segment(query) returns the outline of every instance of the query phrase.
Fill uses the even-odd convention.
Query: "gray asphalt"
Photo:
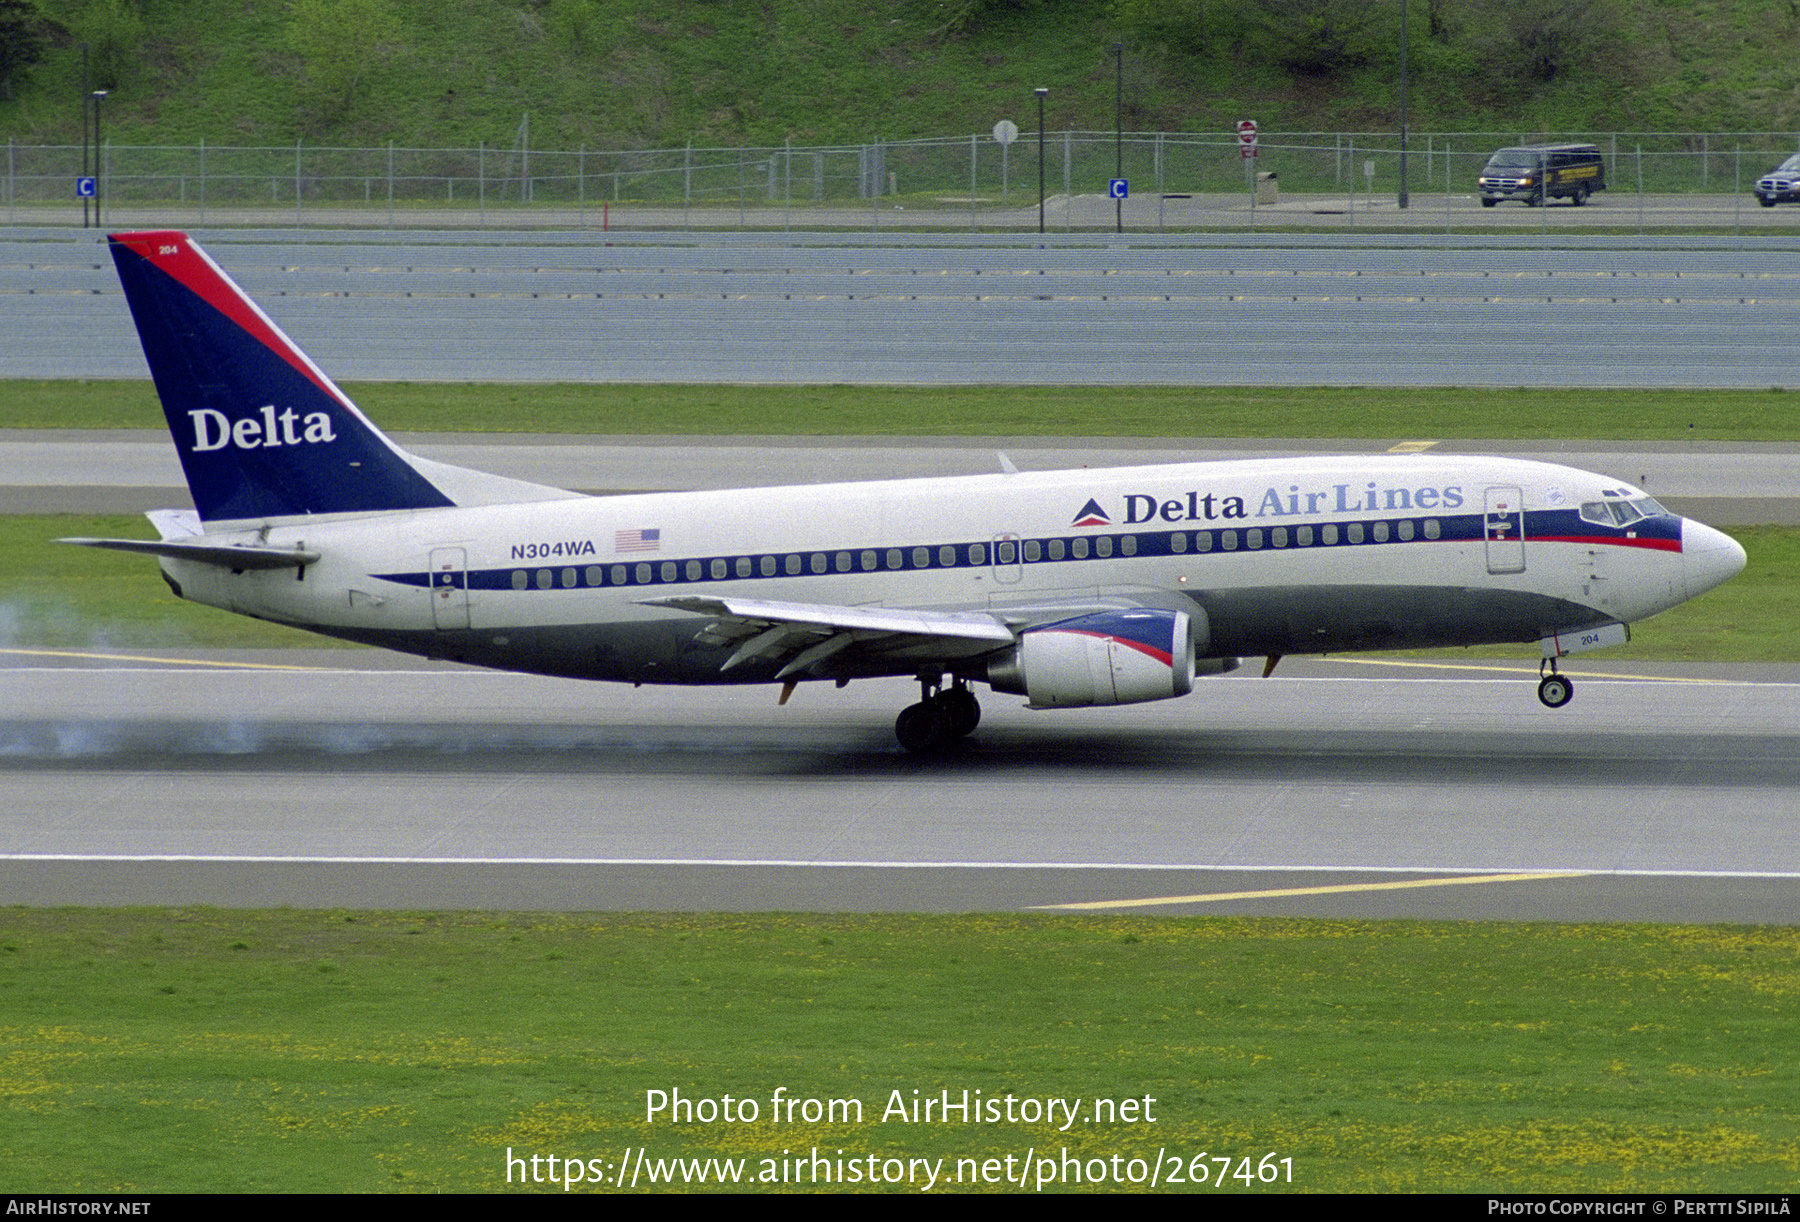
[[[1293,440],[1058,438],[678,438],[517,435],[400,435],[398,442],[428,458],[558,487],[598,494],[707,488],[730,488],[987,473],[998,469],[1002,451],[1023,471],[1285,456],[1300,453],[1382,453],[1396,443]],[[1800,522],[1800,445],[1695,442],[1608,448],[1595,443],[1462,441],[1432,440],[1431,452],[1532,458],[1615,475],[1664,499],[1671,508],[1718,526]],[[0,430],[0,513],[130,513],[191,504],[172,445],[161,431]]]
[[[854,242],[835,235],[587,235],[397,233],[332,235],[216,230],[196,235],[322,366],[341,379],[638,382],[1398,385],[1789,387],[1800,383],[1800,282],[1793,235],[1747,235],[1734,239],[1601,239],[1522,235],[1460,237],[1403,245],[1339,235],[1082,236],[1052,241],[969,236],[960,245]],[[0,241],[0,372],[21,377],[142,378],[145,369],[112,270],[94,232],[11,230]]]
[[[1185,701],[1047,715],[995,697],[968,752],[944,764],[916,762],[892,744],[890,718],[912,696],[905,682],[805,688],[783,709],[767,690],[629,689],[435,667],[359,652],[297,651],[253,658],[175,656],[174,663],[6,654],[0,769],[6,793],[0,879],[12,903],[286,903],[304,906],[989,910],[1153,900],[1132,910],[1792,923],[1800,917],[1800,844],[1792,795],[1800,785],[1800,676],[1689,667],[1575,666],[1578,701],[1561,713],[1537,705],[1530,663],[1395,669],[1347,659],[1284,663],[1279,677],[1210,679]],[[1470,881],[1470,875],[1574,875]]]

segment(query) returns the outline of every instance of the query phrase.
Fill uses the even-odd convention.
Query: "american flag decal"
[[[660,528],[648,528],[644,529],[616,531],[614,549],[616,553],[652,552],[660,550]]]

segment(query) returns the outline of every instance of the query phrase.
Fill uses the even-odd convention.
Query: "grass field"
[[[1152,1167],[1206,1170],[1208,1192],[1226,1157],[1225,1191],[1788,1191],[1800,1170],[1800,1084],[1790,1051],[1800,1039],[1800,931],[1779,929],[1025,916],[603,916],[8,909],[0,912],[0,1139],[10,1191],[486,1191],[506,1188],[506,1155],[572,1158],[609,1176],[639,1148],[654,1167],[659,1159],[743,1159],[746,1179],[780,1174],[783,1152],[847,1160],[944,1159],[936,1191],[957,1190],[958,1159],[1013,1159],[1030,1187],[1066,1155],[1125,1191]],[[887,1106],[968,1089],[971,1099],[1082,1099],[1077,1123],[912,1124]],[[647,1091],[757,1101],[755,1121],[647,1121]],[[777,1087],[794,1099],[859,1099],[862,1120],[772,1122]],[[1134,1100],[1154,1121],[1091,1123],[1093,1099]],[[1268,1156],[1275,1183],[1244,1182]]]
[[[1008,437],[1071,436],[1167,437],[1598,439],[1625,442],[1707,440],[1800,441],[1800,395],[1772,390],[1584,390],[1580,396],[1528,394],[1516,388],[1336,388],[959,386],[955,387],[380,383],[345,383],[345,390],[386,431],[769,436],[870,435]],[[166,427],[149,381],[0,381],[0,428],[161,429]]]

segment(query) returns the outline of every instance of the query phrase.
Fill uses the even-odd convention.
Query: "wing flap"
[[[947,661],[977,656],[1016,642],[1014,632],[991,615],[979,612],[941,612],[903,609],[823,605],[740,598],[683,595],[647,600],[643,604],[712,617],[702,636],[717,643],[738,643],[735,651],[720,667],[725,671],[755,659],[783,662],[775,678],[785,679],[801,673],[856,672],[878,658],[884,663]]]

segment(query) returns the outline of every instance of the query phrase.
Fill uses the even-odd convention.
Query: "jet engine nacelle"
[[[1026,630],[1010,658],[990,665],[988,680],[997,691],[1028,695],[1030,708],[1049,708],[1115,705],[1167,699],[1185,695],[1191,690],[1196,655],[1187,612],[1152,609],[1133,609],[1092,613]]]

